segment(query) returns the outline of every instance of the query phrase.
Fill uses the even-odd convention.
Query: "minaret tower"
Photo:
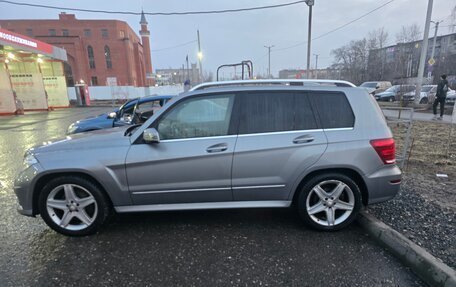
[[[140,20],[141,29],[139,32],[141,39],[143,47],[146,75],[146,82],[149,86],[150,85],[152,81],[152,69],[151,56],[150,41],[149,39],[150,35],[150,31],[148,29],[148,23],[145,17],[145,15],[143,11],[142,10],[141,17],[141,22]]]

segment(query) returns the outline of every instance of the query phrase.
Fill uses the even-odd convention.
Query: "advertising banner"
[[[49,107],[69,107],[69,101],[67,91],[66,81],[64,76],[56,76],[54,77],[43,77],[44,86],[47,93],[48,99],[48,103]]]
[[[4,64],[0,64],[0,115],[3,114],[11,114],[15,112],[16,110],[16,106],[13,93],[11,88],[9,76],[5,68]]]
[[[48,107],[45,90],[41,74],[33,73],[26,73],[22,74],[11,74],[11,80],[13,89],[16,93],[17,98],[21,101],[24,107],[24,110],[47,110]]]

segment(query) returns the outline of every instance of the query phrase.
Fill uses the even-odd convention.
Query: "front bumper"
[[[375,172],[364,178],[367,187],[368,193],[368,204],[373,204],[381,202],[386,201],[395,197],[400,190],[401,176],[401,171],[397,165],[386,165]]]
[[[38,212],[35,210],[33,210],[33,184],[37,174],[43,170],[39,163],[37,163],[30,166],[21,172],[17,177],[14,183],[14,191],[16,195],[18,202],[18,206],[17,210],[20,214],[28,216],[34,216]]]

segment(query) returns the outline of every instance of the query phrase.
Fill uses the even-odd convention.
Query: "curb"
[[[403,235],[390,227],[364,210],[359,213],[357,221],[364,230],[377,241],[384,246],[406,265],[411,268],[418,277],[431,286],[443,286],[445,287],[456,286],[456,271],[439,260],[424,249],[411,241]]]

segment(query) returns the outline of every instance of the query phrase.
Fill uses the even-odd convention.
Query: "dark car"
[[[401,99],[403,95],[416,89],[417,88],[413,85],[394,85],[383,92],[381,93],[375,94],[375,99],[378,101],[386,101],[393,102]]]
[[[170,100],[173,96],[167,95],[162,96],[153,96],[133,99],[128,101],[120,107],[109,113],[102,114],[98,116],[80,120],[72,124],[68,127],[67,134],[72,134],[121,126],[142,123],[145,121]]]

